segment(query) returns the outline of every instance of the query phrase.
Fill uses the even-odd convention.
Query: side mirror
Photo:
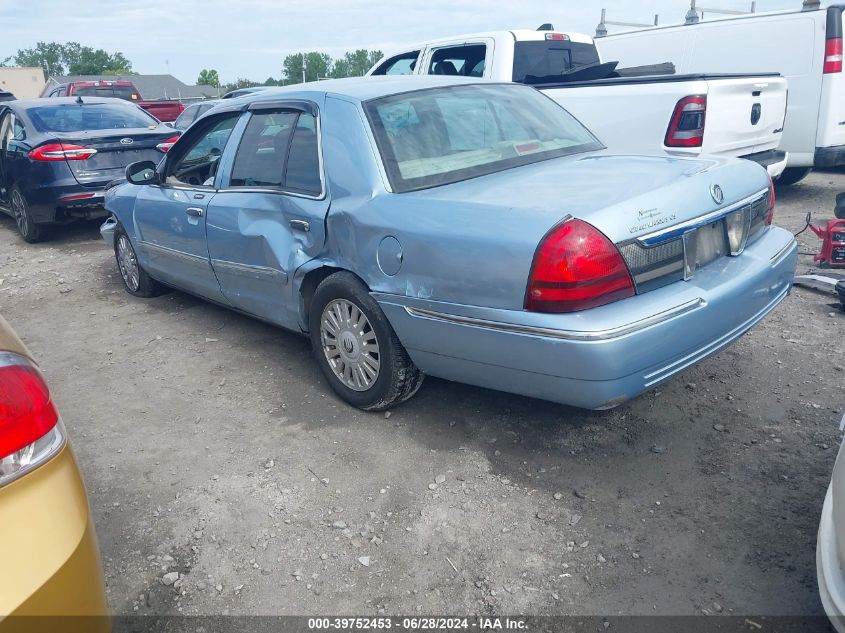
[[[839,219],[845,219],[845,191],[836,196],[836,206],[834,212],[835,217]]]
[[[125,171],[126,180],[130,183],[137,185],[151,184],[157,182],[158,178],[156,169],[157,165],[151,161],[141,161],[130,164]]]

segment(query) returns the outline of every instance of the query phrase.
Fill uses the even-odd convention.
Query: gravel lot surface
[[[815,543],[819,513],[841,435],[837,428],[845,407],[845,317],[827,295],[799,288],[757,328],[727,349],[640,398],[609,412],[588,412],[429,378],[416,398],[387,415],[362,413],[340,403],[322,380],[305,339],[178,292],[145,301],[124,293],[112,254],[99,238],[97,222],[68,226],[43,245],[25,245],[6,216],[0,217],[0,310],[41,362],[69,431],[87,483],[101,545],[111,605],[117,614],[380,614],[821,614],[815,576]],[[776,221],[794,232],[803,227],[806,210],[818,220],[831,217],[834,195],[845,188],[845,172],[813,173],[802,184],[779,191]],[[816,252],[819,242],[809,230],[798,237],[803,253]],[[812,257],[803,255],[798,272],[811,268]]]

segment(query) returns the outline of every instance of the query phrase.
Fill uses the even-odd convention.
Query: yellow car
[[[36,623],[29,618],[4,618],[8,616],[98,616],[94,618],[73,618],[87,630],[108,630],[110,626],[100,558],[85,488],[62,423],[52,402],[48,387],[27,350],[0,316],[0,632],[13,629],[24,620]],[[79,628],[73,624],[59,627],[65,630]]]

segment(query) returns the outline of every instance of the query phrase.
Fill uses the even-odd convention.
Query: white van
[[[845,164],[845,74],[843,70],[843,15],[845,4],[813,8],[818,3],[806,2],[803,10],[764,13],[721,19],[711,19],[694,24],[651,28],[597,38],[595,42],[603,59],[619,60],[621,66],[636,66],[673,61],[678,73],[713,72],[778,72],[788,79],[788,107],[780,149],[789,153],[787,167],[780,179],[780,184],[792,184],[803,178],[813,168],[828,168]]]

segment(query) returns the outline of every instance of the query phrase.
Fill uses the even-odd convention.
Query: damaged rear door
[[[306,101],[254,102],[237,127],[241,137],[236,151],[224,158],[225,173],[221,189],[209,203],[207,231],[211,262],[225,297],[237,308],[272,322],[291,327],[296,327],[297,305],[290,305],[296,300],[290,288],[293,272],[322,249],[325,239],[325,219],[329,206],[324,183],[320,144],[319,112],[316,104]]]

